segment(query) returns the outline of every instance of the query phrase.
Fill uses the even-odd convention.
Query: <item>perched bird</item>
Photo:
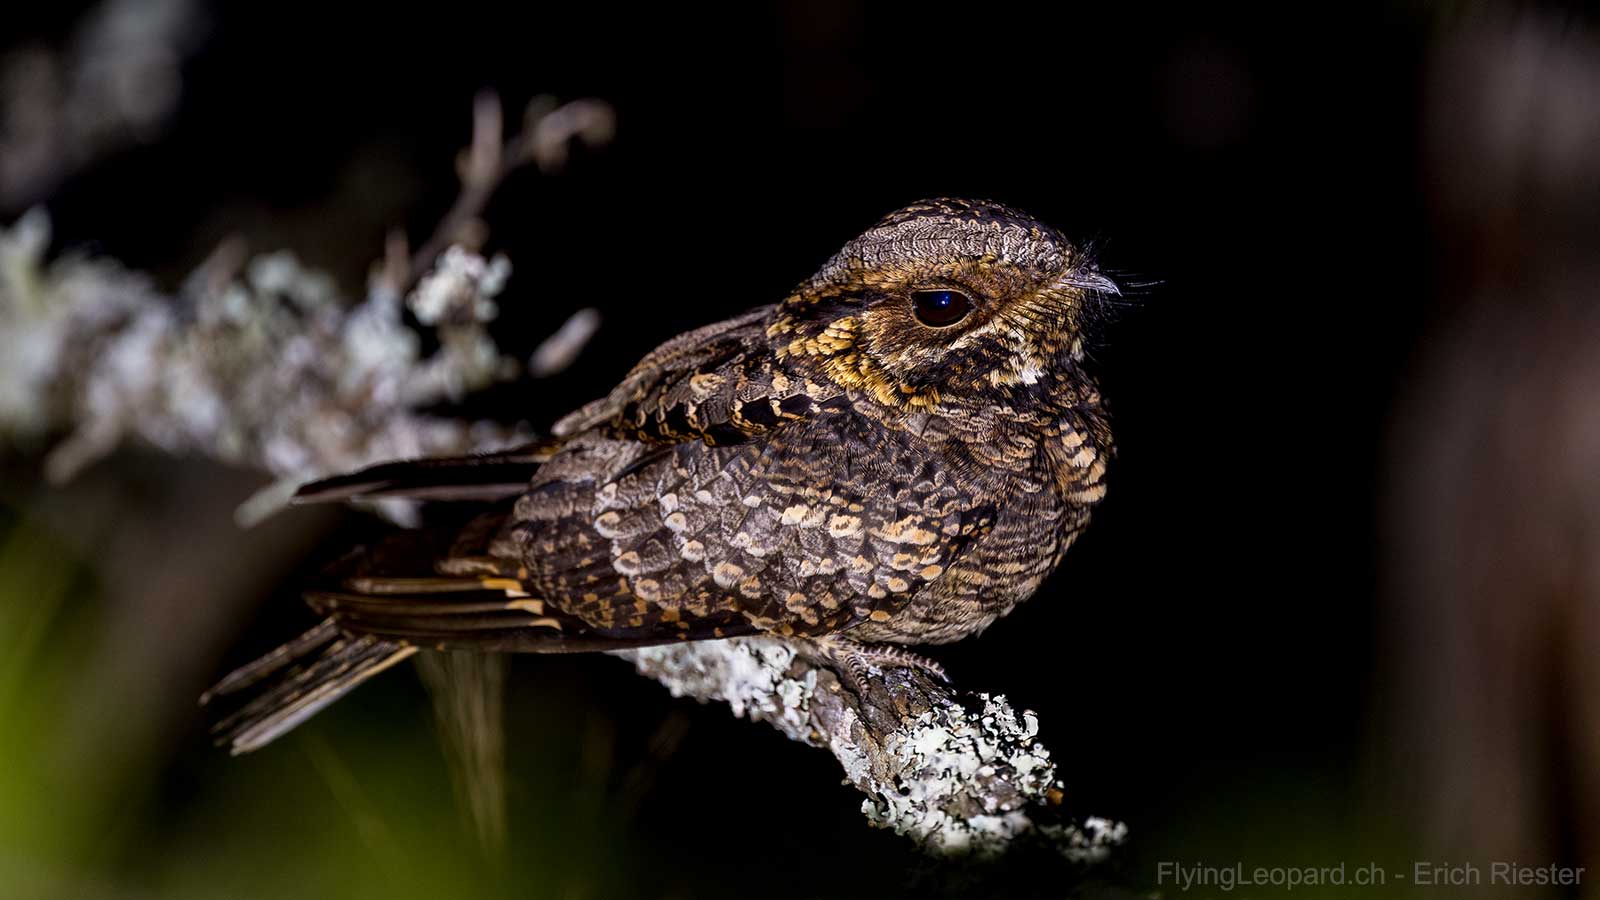
[[[1013,208],[990,202],[938,198],[899,209],[850,242],[783,301],[677,336],[646,355],[614,390],[556,422],[551,439],[499,454],[393,462],[305,486],[300,501],[392,497],[476,501],[484,511],[451,533],[423,530],[356,550],[308,603],[326,619],[305,635],[225,677],[206,699],[254,687],[258,692],[218,725],[219,740],[239,753],[261,747],[382,670],[423,648],[543,652],[594,651],[763,633],[801,641],[853,667],[875,662],[920,665],[907,646],[949,642],[977,633],[1037,591],[1101,501],[1112,443],[1099,389],[1084,365],[1083,328],[1099,298],[1117,289],[1056,231]]]

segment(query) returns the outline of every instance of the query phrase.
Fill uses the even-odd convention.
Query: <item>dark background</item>
[[[1485,17],[1480,9],[1398,3],[1207,9],[1142,3],[951,9],[837,2],[697,10],[457,3],[419,8],[291,2],[217,5],[184,71],[180,109],[160,139],[105,157],[44,197],[61,247],[108,253],[174,287],[225,236],[242,233],[256,250],[288,245],[357,292],[391,225],[422,238],[455,196],[452,159],[467,139],[472,94],[492,86],[513,110],[538,93],[606,98],[619,112],[615,142],[578,155],[560,176],[514,175],[489,208],[492,243],[516,264],[495,334],[522,354],[580,306],[598,306],[606,323],[579,363],[552,382],[490,390],[469,411],[540,425],[608,388],[643,351],[682,330],[775,300],[885,211],[927,195],[985,196],[1018,206],[1092,246],[1129,295],[1093,349],[1119,442],[1109,495],[1089,530],[1037,597],[978,639],[935,651],[963,687],[1000,691],[1039,714],[1074,809],[1127,821],[1134,843],[1100,880],[1136,890],[1155,886],[1158,859],[1266,865],[1409,864],[1431,845],[1423,817],[1397,795],[1387,667],[1382,511],[1395,401],[1449,306],[1457,248],[1441,238],[1426,108],[1435,49]],[[451,809],[444,763],[432,748],[426,697],[409,674],[383,678],[268,751],[235,761],[208,747],[199,711],[175,727],[141,787],[86,839],[85,877],[155,895],[372,896],[430,890],[503,896],[889,896],[952,884],[893,835],[869,830],[831,758],[712,708],[675,701],[613,659],[517,659],[510,684],[510,852],[481,864]],[[266,572],[218,672],[304,624],[292,585],[370,521],[329,522],[294,511],[270,527],[312,529],[288,570]],[[8,11],[10,43],[62,40],[81,10],[69,6]],[[1100,890],[1047,867],[1022,879],[1040,896]],[[156,463],[135,455],[102,466],[157,492]],[[1522,12],[1564,36],[1583,33],[1582,18],[1550,10]],[[254,482],[217,476],[213,516]],[[1583,854],[1566,830],[1548,860]]]

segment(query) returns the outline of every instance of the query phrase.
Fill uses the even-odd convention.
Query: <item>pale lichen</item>
[[[616,655],[632,660],[640,672],[661,681],[674,695],[726,702],[735,716],[769,722],[795,740],[811,741],[810,704],[816,688],[816,671],[807,671],[794,678],[790,673],[797,656],[795,648],[775,640],[748,639],[689,644],[675,644],[620,652]]]
[[[226,241],[175,293],[164,292],[113,260],[73,253],[49,259],[50,228],[47,214],[36,209],[0,231],[0,446],[29,446],[66,434],[46,458],[47,474],[62,481],[129,438],[172,454],[198,455],[271,473],[283,479],[242,506],[240,520],[253,522],[288,497],[288,484],[382,460],[489,450],[530,436],[524,428],[427,414],[421,410],[521,374],[523,363],[501,352],[488,330],[512,267],[508,259],[478,252],[486,231],[477,217],[503,178],[523,164],[559,167],[572,141],[598,143],[610,138],[611,107],[594,99],[557,106],[541,98],[529,109],[524,130],[506,142],[500,129],[499,101],[487,92],[476,100],[471,158],[484,164],[464,170],[462,196],[424,246],[412,254],[403,235],[394,235],[362,298],[343,297],[333,279],[282,250],[247,258],[240,241]],[[577,327],[564,335],[556,363],[570,363],[594,328]],[[407,311],[438,335],[438,348],[428,353],[405,315]],[[390,504],[386,511],[403,518],[404,509]]]
[[[914,669],[871,670],[863,681],[839,675],[825,655],[808,652],[807,646],[761,637],[644,648],[617,654],[632,660],[639,671],[663,683],[674,695],[728,703],[734,714],[769,722],[793,739],[829,748],[841,766],[847,781],[866,794],[861,810],[871,824],[897,831],[936,853],[994,855],[1021,839],[1043,841],[1078,863],[1099,860],[1126,837],[1125,825],[1094,817],[1072,821],[1054,814],[1065,793],[1049,751],[1038,741],[1039,721],[1032,711],[1017,712],[1002,695],[957,695]]]
[[[404,321],[400,302],[375,289],[361,303],[346,303],[326,274],[305,267],[288,251],[256,256],[228,278],[195,277],[178,295],[166,295],[113,261],[71,255],[48,261],[49,220],[37,211],[0,233],[0,440],[23,442],[68,432],[47,458],[48,474],[63,480],[130,437],[169,453],[199,455],[297,480],[393,458],[464,452],[516,440],[522,432],[490,422],[471,423],[424,414],[415,410],[475,390],[516,372],[516,361],[499,353],[483,325],[508,268],[455,247],[446,256],[448,277],[457,277],[458,288],[430,299],[429,312],[452,323],[439,351],[424,359],[417,335]]]

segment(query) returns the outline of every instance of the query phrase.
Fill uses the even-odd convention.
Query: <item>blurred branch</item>
[[[466,423],[418,411],[516,375],[521,364],[501,354],[487,330],[511,267],[505,257],[483,258],[481,222],[471,246],[445,241],[459,237],[507,172],[523,164],[559,165],[562,158],[549,147],[609,135],[604,104],[583,100],[532,120],[527,131],[499,150],[498,102],[486,95],[477,101],[472,164],[463,167],[463,196],[420,252],[397,272],[394,259],[407,259],[401,238],[393,238],[364,299],[354,305],[339,296],[330,277],[303,266],[287,250],[247,259],[238,242],[225,242],[174,297],[156,290],[145,277],[107,259],[71,255],[47,263],[50,229],[44,213],[34,210],[0,235],[0,442],[36,441],[66,430],[70,435],[51,450],[46,467],[53,480],[64,480],[130,437],[171,453],[206,456],[298,481],[320,474],[351,469],[379,460],[485,449],[522,439],[524,432],[488,421]],[[592,332],[593,312],[579,311],[560,346],[534,368],[543,376],[570,362]],[[276,508],[291,486],[286,482],[240,510],[247,523]],[[403,318],[407,308],[422,324],[437,327],[442,347],[424,358],[420,339]]]
[[[1383,800],[1385,816],[1415,822],[1423,844],[1416,858],[1561,860],[1594,866],[1600,852],[1600,611],[1600,329],[1600,35],[1546,10],[1490,7],[1465,17],[1431,48],[1424,99],[1423,155],[1439,287],[1436,320],[1406,379],[1407,389],[1394,412],[1385,516],[1390,545],[1387,702],[1392,751],[1384,768],[1396,782]]]
[[[39,45],[25,45],[0,60],[0,210],[14,210],[39,200],[85,165],[130,145],[147,142],[163,130],[177,108],[181,87],[180,66],[202,31],[198,6],[191,0],[107,0],[94,8],[60,51]]]
[[[504,710],[507,669],[504,655],[458,652],[422,653],[417,659],[418,670],[434,701],[436,721],[450,762],[455,790],[483,848],[494,853],[503,849],[506,831]]]
[[[419,336],[405,324],[401,298],[378,289],[353,307],[338,296],[331,279],[283,251],[252,258],[238,277],[218,278],[214,266],[203,267],[178,296],[158,292],[143,276],[106,259],[69,256],[46,264],[49,222],[35,210],[0,238],[0,442],[37,441],[66,430],[47,458],[47,473],[59,483],[130,438],[174,454],[202,456],[296,480],[389,458],[458,452],[515,441],[520,432],[492,422],[462,423],[417,411],[516,373],[517,364],[500,354],[486,328],[510,265],[458,250],[448,254],[405,301],[421,321],[445,323],[440,351],[424,359]]]
[[[531,162],[547,173],[564,167],[571,142],[577,139],[590,146],[608,143],[615,133],[615,113],[608,104],[592,99],[578,100],[558,107],[550,97],[537,97],[526,110],[524,128],[508,142],[503,137],[502,107],[497,96],[487,91],[476,96],[473,109],[473,129],[471,143],[457,159],[457,171],[463,187],[456,201],[424,244],[410,257],[409,266],[403,273],[391,269],[389,276],[404,275],[392,285],[398,294],[410,286],[448,246],[457,245],[476,250],[481,246],[486,231],[480,218],[485,206],[507,176]]]
[[[545,377],[563,371],[571,365],[600,327],[601,319],[599,311],[593,308],[584,308],[576,312],[555,332],[537,346],[529,361],[529,372],[535,377]]]

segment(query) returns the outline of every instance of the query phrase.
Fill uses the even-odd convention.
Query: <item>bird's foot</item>
[[[950,680],[943,666],[935,660],[897,645],[860,642],[837,637],[830,637],[815,642],[828,658],[840,664],[840,673],[849,688],[859,694],[876,669],[905,668],[922,672],[947,685]]]

